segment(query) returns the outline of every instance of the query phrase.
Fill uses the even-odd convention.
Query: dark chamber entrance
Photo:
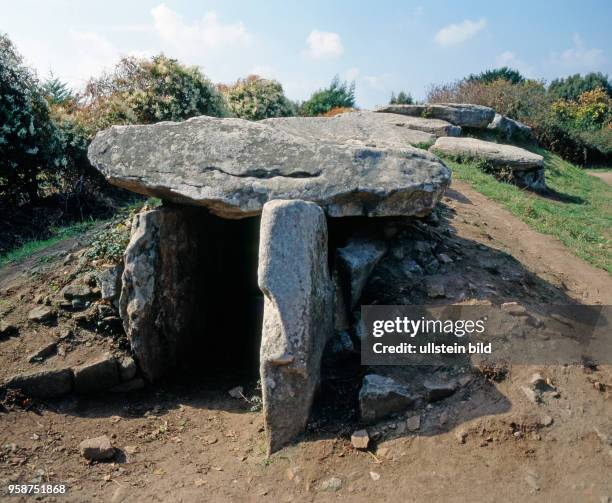
[[[193,276],[193,301],[191,319],[180,350],[178,370],[185,373],[234,379],[241,377],[251,379],[258,375],[259,365],[259,353],[263,312],[263,295],[257,285],[258,252],[260,216],[236,220],[224,219],[210,214],[207,210],[197,208],[192,211],[190,228],[196,231],[196,257]]]

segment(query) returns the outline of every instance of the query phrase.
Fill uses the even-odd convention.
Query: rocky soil
[[[567,501],[606,502],[612,499],[612,369],[608,366],[508,366],[461,369],[363,369],[348,347],[330,353],[324,361],[324,378],[306,433],[294,444],[267,458],[256,374],[240,371],[208,371],[204,354],[200,365],[157,385],[120,393],[109,390],[139,378],[127,372],[129,354],[112,299],[104,299],[97,273],[104,265],[82,258],[85,244],[70,240],[17,266],[0,270],[0,313],[3,331],[0,342],[0,379],[46,370],[71,369],[71,383],[88,382],[93,386],[59,398],[35,398],[10,389],[3,394],[0,416],[0,491],[15,483],[66,483],[68,495],[44,498],[50,501],[335,501]],[[387,242],[388,250],[380,259],[363,290],[363,301],[383,303],[498,303],[515,301],[527,307],[540,303],[612,303],[611,277],[570,255],[557,240],[538,234],[462,183],[454,182],[437,211],[425,220],[406,220]],[[363,376],[374,373],[421,385],[427,392],[417,406],[406,399],[404,410],[384,417],[373,407],[359,411]],[[106,370],[85,381],[77,377],[93,363]],[[370,377],[365,382],[377,390],[390,384]],[[386,397],[402,402],[402,385]]]

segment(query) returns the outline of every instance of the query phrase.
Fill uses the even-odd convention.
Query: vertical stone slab
[[[304,430],[308,419],[315,391],[319,382],[321,361],[324,347],[333,332],[333,296],[327,256],[328,241],[326,220],[323,210],[316,204],[299,200],[275,200],[265,204],[262,211],[259,253],[258,283],[265,296],[260,361],[260,368],[263,396],[263,409],[269,454],[279,449]]]
[[[121,317],[132,348],[142,372],[148,380],[154,381],[176,366],[179,345],[187,335],[186,330],[191,317],[194,284],[192,280],[196,244],[190,231],[190,209],[162,207],[158,209],[139,213],[134,217],[130,242],[124,255],[124,271],[122,277],[122,289],[119,303]]]

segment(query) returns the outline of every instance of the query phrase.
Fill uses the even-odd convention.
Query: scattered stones
[[[18,330],[17,326],[13,324],[3,320],[1,321],[0,322],[0,338],[5,337],[7,337],[15,334],[19,331]]]
[[[462,428],[456,431],[455,436],[459,444],[465,444],[468,434],[467,430],[466,430]]]
[[[55,319],[56,315],[55,311],[51,308],[45,305],[34,307],[34,308],[29,311],[28,316],[28,320],[35,322],[42,323],[47,323]]]
[[[501,310],[510,314],[514,316],[529,316],[529,314],[524,306],[516,302],[507,302],[501,304]]]
[[[99,292],[95,291],[88,285],[77,281],[66,286],[61,290],[60,294],[67,300],[72,302],[77,301],[83,303],[87,301],[92,300],[97,297]]]
[[[99,437],[87,439],[83,441],[79,444],[80,454],[86,459],[92,461],[104,461],[113,458],[115,454],[115,450],[108,436],[104,435]]]
[[[242,386],[236,386],[228,391],[228,393],[232,398],[237,399],[241,398],[243,397],[243,393],[244,391]]]
[[[377,110],[380,113],[391,113],[431,119],[440,119],[461,127],[476,128],[485,128],[494,119],[495,111],[491,108],[479,105],[470,104],[438,103],[437,104],[407,105],[388,105]]]
[[[107,300],[112,301],[119,297],[121,289],[121,276],[123,269],[123,264],[117,264],[117,265],[103,269],[96,274],[96,282],[100,289],[101,297],[102,300]]]
[[[342,480],[336,477],[332,477],[325,480],[320,483],[319,488],[320,491],[339,491],[342,487]]]
[[[74,368],[74,388],[77,393],[88,393],[101,391],[114,387],[119,381],[119,373],[116,359],[112,356],[107,354],[102,356],[96,360]]]
[[[369,443],[370,439],[367,430],[363,429],[361,430],[357,430],[352,434],[351,439],[351,443],[354,448],[364,450],[368,448]]]
[[[267,201],[278,199],[299,199],[318,203],[331,216],[371,216],[426,215],[434,208],[450,182],[451,172],[438,158],[426,151],[412,147],[404,142],[400,148],[376,148],[339,142],[314,141],[287,133],[269,124],[232,118],[224,119],[202,116],[177,123],[163,122],[151,125],[114,126],[97,134],[88,151],[90,161],[112,184],[140,193],[159,197],[178,203],[206,206],[216,215],[226,218],[240,218],[259,214]]]
[[[129,381],[135,377],[137,372],[137,368],[136,364],[134,360],[131,356],[124,356],[118,360],[118,364],[120,377],[121,381]]]
[[[43,360],[56,353],[57,349],[57,342],[50,342],[40,348],[36,351],[29,355],[28,360],[31,363],[35,362],[39,362]]]
[[[26,395],[41,398],[48,398],[57,397],[69,393],[73,388],[73,373],[71,369],[66,368],[65,369],[45,370],[29,373],[19,374],[10,378],[5,383],[3,387],[17,389],[21,389]]]
[[[444,264],[448,264],[453,263],[453,259],[446,254],[444,253],[440,253],[438,256],[439,261]]]
[[[521,386],[520,388],[528,400],[532,403],[537,404],[541,402],[541,395],[534,390],[533,388],[526,386]]]
[[[457,388],[457,382],[453,381],[448,381],[444,382],[438,381],[425,380],[423,384],[426,392],[426,398],[429,402],[433,402],[441,400],[450,396],[456,392]]]
[[[352,239],[346,246],[337,250],[337,260],[340,277],[344,280],[349,287],[348,298],[349,309],[353,310],[358,305],[361,294],[372,271],[378,262],[386,252],[387,248],[385,242],[377,240],[363,239]]]
[[[359,395],[359,400],[361,415],[362,419],[367,422],[372,422],[385,417],[393,413],[400,412],[413,405],[415,401],[415,397],[404,387],[391,378],[375,374],[369,374],[364,377],[362,386]]]
[[[406,420],[406,426],[408,430],[414,432],[414,431],[418,431],[420,429],[421,419],[420,415],[413,415]]]
[[[370,477],[373,481],[377,481],[380,480],[381,475],[377,472],[371,471],[369,473]]]
[[[327,226],[324,213],[317,205],[303,201],[279,201],[266,203],[262,214],[260,235],[258,284],[264,295],[264,315],[260,353],[260,369],[263,397],[263,412],[269,453],[276,451],[303,430],[308,419],[315,390],[319,382],[321,359],[325,345],[333,333],[333,294],[327,259]]]

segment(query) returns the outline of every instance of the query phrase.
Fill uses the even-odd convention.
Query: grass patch
[[[450,159],[445,160],[457,178],[471,184],[474,189],[500,204],[535,230],[556,237],[576,255],[597,267],[612,273],[612,187],[556,155],[539,148],[537,152],[544,156],[546,169],[546,182],[551,191],[551,195],[538,195],[504,182],[497,181],[492,175],[485,173],[473,162],[459,163]]]
[[[88,221],[79,222],[68,226],[51,228],[52,235],[48,238],[39,240],[35,239],[27,242],[19,247],[0,256],[0,268],[11,263],[22,261],[33,254],[41,250],[49,247],[65,239],[70,238],[83,233],[91,229],[100,221],[92,219]]]

